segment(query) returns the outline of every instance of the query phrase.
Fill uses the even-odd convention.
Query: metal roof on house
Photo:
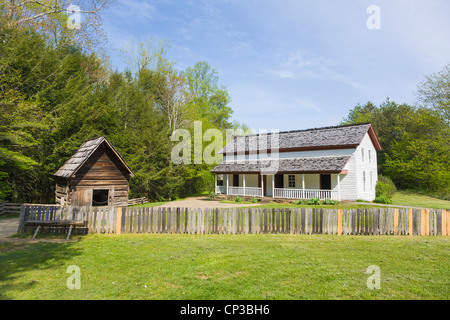
[[[75,174],[91,156],[104,141],[110,148],[117,157],[119,161],[123,164],[124,168],[129,172],[131,176],[135,176],[133,172],[110,142],[104,137],[101,137],[84,142],[71,158],[66,161],[58,170],[54,175],[60,177],[65,178],[69,178]]]
[[[256,160],[227,161],[214,168],[211,172],[216,173],[221,173],[225,174],[230,173],[263,173],[267,174],[274,173],[313,173],[317,172],[338,173],[342,171],[349,160],[351,156],[324,156],[322,157],[292,158],[288,159]]]
[[[371,139],[376,149],[381,151],[381,147],[370,123],[355,125],[348,125],[301,130],[280,132],[278,133],[243,136],[236,136],[234,140],[229,143],[220,153],[229,154],[256,152],[263,150],[269,150],[272,148],[277,148],[281,151],[293,150],[324,149],[342,148],[347,147],[349,148],[359,146],[366,133],[369,133]],[[279,141],[277,146],[276,139]]]

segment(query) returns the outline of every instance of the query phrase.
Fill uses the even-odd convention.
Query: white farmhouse
[[[354,200],[361,199],[371,201],[375,199],[375,187],[377,179],[377,151],[381,151],[381,146],[371,124],[349,125],[245,136],[236,136],[221,152],[224,158],[223,162],[212,170],[216,178],[216,194],[223,194],[256,197],[266,197],[290,199],[305,199],[314,198],[340,200]]]

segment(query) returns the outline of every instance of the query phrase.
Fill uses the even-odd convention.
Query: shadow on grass
[[[69,264],[67,262],[80,254],[81,249],[71,247],[77,242],[71,241],[65,241],[61,238],[53,238],[49,240],[41,239],[32,240],[20,238],[9,238],[6,240],[0,240],[0,300],[6,300],[15,299],[16,292],[25,292],[33,288],[41,282],[39,278],[43,271],[54,277],[57,272],[65,275],[60,279],[64,286],[66,280],[70,275],[65,273]],[[39,297],[34,296],[29,299],[39,299]]]

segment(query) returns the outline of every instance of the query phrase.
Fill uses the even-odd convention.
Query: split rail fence
[[[18,203],[11,203],[4,201],[0,201],[0,216],[5,214],[16,213],[20,213],[20,209],[22,204]]]
[[[121,207],[62,207],[54,205],[41,206],[37,205],[22,205],[19,232],[30,232],[25,225],[25,221],[42,221],[81,220],[85,221],[84,232],[89,233],[132,233],[203,234],[263,234],[267,233],[302,234],[359,235],[405,235],[421,236],[450,235],[450,210],[376,208],[364,209],[348,209],[285,208],[269,209],[257,208],[205,209],[150,207],[133,208]],[[65,232],[54,228],[54,232]]]
[[[129,199],[127,204],[129,205],[127,206],[136,205],[148,203],[148,199],[145,197],[141,198],[131,199]]]

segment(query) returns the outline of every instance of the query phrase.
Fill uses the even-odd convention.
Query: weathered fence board
[[[442,210],[378,208],[362,209],[350,209],[344,210],[317,208],[274,208],[270,209],[250,208],[202,208],[198,209],[154,207],[124,207],[119,209],[115,207],[74,207],[70,206],[62,207],[55,205],[22,205],[19,228],[19,232],[29,232],[31,228],[24,225],[26,221],[84,221],[85,231],[91,233],[158,233],[177,234],[181,233],[192,234],[318,234],[341,235],[428,235],[433,236],[450,234],[450,211]],[[66,232],[67,228],[55,227],[48,231],[55,233]]]
[[[70,224],[70,222],[84,222],[84,226],[77,229],[80,233],[114,233],[116,229],[116,225],[117,207],[74,207],[70,206],[62,207],[58,205],[22,205],[21,210],[18,231],[20,233],[31,232],[34,227],[26,226],[26,223],[36,222],[45,222],[50,223],[45,228],[46,233],[67,233],[69,226],[59,226],[63,224]],[[125,226],[125,219],[122,221]]]
[[[432,210],[428,211],[404,209],[380,208],[345,210],[306,208],[285,208],[261,209],[257,208],[205,209],[196,209],[178,208],[174,209],[158,208],[126,208],[124,212],[131,212],[128,219],[122,220],[121,233],[177,233],[200,234],[258,234],[262,233],[291,234],[370,235],[440,235],[447,234],[447,215],[445,210]],[[144,227],[136,228],[142,224]],[[154,215],[158,218],[153,220]]]

